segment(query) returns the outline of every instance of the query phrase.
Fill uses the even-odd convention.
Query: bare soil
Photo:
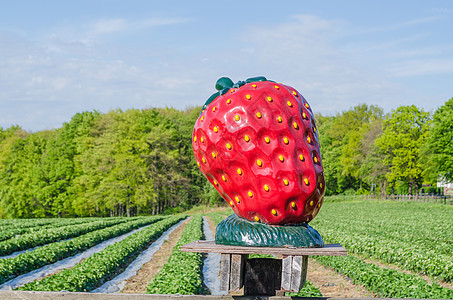
[[[137,274],[128,279],[125,288],[120,292],[124,293],[137,294],[142,294],[146,293],[146,288],[150,281],[155,277],[165,264],[168,260],[182,233],[189,220],[186,220],[183,224],[170,234],[169,239],[165,241],[159,250],[154,254],[152,259],[148,263],[144,264],[142,268],[137,272]]]
[[[307,275],[307,280],[311,282],[314,286],[318,288],[324,297],[360,298],[362,298],[377,297],[373,292],[367,291],[365,287],[361,285],[353,284],[350,279],[338,273],[332,269],[321,265],[313,259],[309,258],[309,261]]]

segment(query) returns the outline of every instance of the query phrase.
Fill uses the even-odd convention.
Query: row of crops
[[[318,262],[335,270],[382,297],[413,298],[434,298],[453,299],[453,289],[426,281],[420,275],[426,275],[434,281],[453,283],[453,209],[435,204],[390,202],[371,202],[326,202],[315,220],[309,224],[320,232],[326,243],[340,243],[349,251],[348,257],[314,257]],[[17,232],[12,236],[0,241],[0,281],[1,285],[32,271],[76,255],[101,243],[128,233],[127,237],[108,246],[71,267],[46,277],[33,280],[21,286],[20,290],[73,291],[92,291],[121,273],[143,251],[156,241],[163,233],[186,217],[177,215],[168,217],[106,218],[22,220],[0,220],[0,227],[4,232]],[[148,284],[146,293],[161,294],[206,294],[210,292],[203,282],[203,262],[201,254],[180,252],[180,246],[204,238],[202,215],[193,215],[184,229],[166,264]],[[319,290],[308,281],[298,296],[313,297],[322,296]],[[230,213],[204,213],[216,225]],[[393,264],[399,269],[383,267],[368,261]]]
[[[0,260],[0,283],[4,283],[18,276],[40,268],[46,265],[51,264],[76,254],[94,246],[101,242],[112,238],[135,229],[158,221],[161,217],[150,217],[148,218],[140,218],[126,222],[121,222],[115,225],[115,220],[110,221],[111,226],[86,233],[70,239],[50,243],[30,251],[25,252],[10,258],[5,258]],[[0,245],[8,242],[8,240],[0,242]],[[87,223],[86,226],[91,227],[91,223]],[[20,237],[19,235],[16,239]]]
[[[453,299],[453,290],[447,287],[443,287],[436,283],[429,283],[419,275],[426,275],[434,281],[453,283],[453,208],[426,203],[379,201],[369,202],[340,202],[326,203],[315,220],[310,224],[319,231],[326,243],[339,243],[347,249],[349,254],[347,257],[316,257],[320,263],[330,267],[352,279],[355,283],[364,285],[368,290],[376,293],[382,297],[399,298],[432,298]],[[391,264],[398,268],[380,267],[383,264]],[[367,263],[370,259],[381,264]]]
[[[122,272],[127,265],[141,252],[144,250],[166,230],[183,218],[182,216],[175,216],[161,220],[113,245],[106,248],[100,252],[93,255],[72,268],[64,270],[51,276],[27,284],[20,289],[24,290],[47,291],[58,291],[62,290],[75,292],[90,291]]]

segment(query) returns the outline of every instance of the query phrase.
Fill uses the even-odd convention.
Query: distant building
[[[437,187],[439,188],[443,188],[444,190],[444,195],[449,195],[453,196],[453,183],[449,182],[447,182],[444,178],[440,178],[437,183]]]

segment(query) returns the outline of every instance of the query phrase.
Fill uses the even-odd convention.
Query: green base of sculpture
[[[280,226],[270,225],[262,223],[248,221],[233,214],[228,217],[219,224],[216,229],[215,240],[216,244],[240,246],[275,247],[310,247],[312,248],[324,246],[324,242],[319,233],[312,227],[305,223],[296,225]]]

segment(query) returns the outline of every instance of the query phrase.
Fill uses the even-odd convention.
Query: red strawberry
[[[194,128],[193,135],[193,147],[195,158],[202,172],[233,209],[237,215],[251,221],[258,221],[270,224],[293,224],[307,222],[313,219],[320,209],[323,199],[325,185],[314,116],[308,103],[294,88],[267,80],[263,77],[256,77],[234,85],[229,78],[220,78],[215,87],[220,91],[209,98]]]

